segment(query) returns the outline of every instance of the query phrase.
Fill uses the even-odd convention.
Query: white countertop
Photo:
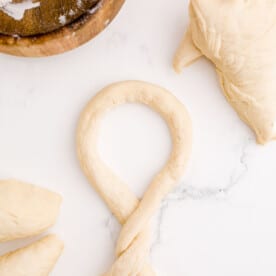
[[[194,139],[193,152],[188,169],[178,189],[167,198],[155,220],[156,229],[152,249],[151,260],[158,275],[175,276],[276,276],[275,256],[276,246],[276,184],[276,142],[263,146],[256,145],[253,134],[230,107],[222,94],[212,65],[203,59],[178,75],[171,69],[172,57],[187,24],[187,0],[132,1],[128,0],[118,16],[107,29],[91,42],[71,52],[58,56],[39,59],[26,59],[0,55],[0,178],[15,178],[49,188],[62,194],[64,201],[58,223],[50,232],[56,233],[65,241],[66,249],[51,276],[97,276],[106,271],[113,261],[114,247],[120,227],[97,194],[89,184],[79,167],[75,147],[75,133],[79,114],[84,106],[101,88],[114,81],[137,79],[159,84],[172,92],[189,110],[194,125]],[[156,114],[138,105],[126,105],[112,111],[105,119],[101,134],[100,150],[104,159],[133,189],[140,196],[152,177],[165,162],[170,150],[170,138],[164,123]],[[0,254],[29,242],[25,240],[0,245]]]

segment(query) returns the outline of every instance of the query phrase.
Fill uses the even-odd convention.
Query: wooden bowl
[[[63,26],[71,23],[74,21],[90,9],[96,6],[99,0],[11,0],[4,0],[6,3],[0,11],[0,33],[7,35],[17,35],[22,37],[48,33],[58,29]],[[12,9],[16,9],[14,13]]]
[[[102,0],[98,1],[92,0],[95,4],[75,20],[71,21],[66,25],[61,27],[57,24],[50,27],[54,30],[44,33],[40,30],[43,33],[36,34],[29,36],[12,35],[11,29],[7,34],[0,34],[0,52],[16,56],[35,57],[50,56],[65,52],[80,46],[94,37],[100,32],[109,24],[119,11],[125,0]],[[36,26],[36,30],[42,27]],[[35,28],[31,28],[28,30],[32,30]]]

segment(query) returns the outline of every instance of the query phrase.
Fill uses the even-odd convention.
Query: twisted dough
[[[85,174],[104,200],[112,212],[123,226],[117,245],[116,261],[105,276],[128,276],[141,275],[145,276],[154,275],[153,271],[147,262],[150,246],[150,239],[149,222],[154,213],[159,207],[162,200],[176,185],[183,173],[191,150],[192,138],[191,122],[188,113],[182,104],[171,94],[164,89],[147,83],[136,81],[128,81],[114,84],[105,88],[91,100],[83,112],[81,116],[77,133],[77,149],[80,162]],[[127,102],[132,103],[136,102],[147,105],[161,115],[168,125],[170,130],[173,144],[173,148],[169,159],[163,169],[155,176],[148,189],[145,193],[143,198],[140,202],[129,189],[102,161],[99,157],[97,150],[97,138],[101,117],[111,108]]]

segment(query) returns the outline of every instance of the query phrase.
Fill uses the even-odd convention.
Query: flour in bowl
[[[40,6],[40,2],[33,3],[32,0],[26,0],[21,3],[12,3],[12,0],[0,0],[0,10],[14,19],[19,21],[22,20],[26,11],[27,10],[39,7]]]

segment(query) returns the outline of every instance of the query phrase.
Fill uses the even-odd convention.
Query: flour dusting
[[[82,6],[82,0],[77,0],[77,4],[78,8],[81,8]]]
[[[0,0],[0,10],[14,19],[19,21],[23,19],[24,16],[26,11],[31,9],[36,8],[40,6],[40,2],[33,3],[32,0],[26,0],[21,3],[12,3],[12,0]]]
[[[96,5],[89,10],[89,13],[92,14],[96,13],[102,6],[102,1],[99,1]]]
[[[106,26],[110,23],[110,19],[107,19],[104,23],[105,27]]]
[[[60,24],[65,25],[67,21],[66,15],[61,15],[59,18],[59,20]]]
[[[69,12],[70,17],[71,16],[75,15],[75,11],[71,9]]]

